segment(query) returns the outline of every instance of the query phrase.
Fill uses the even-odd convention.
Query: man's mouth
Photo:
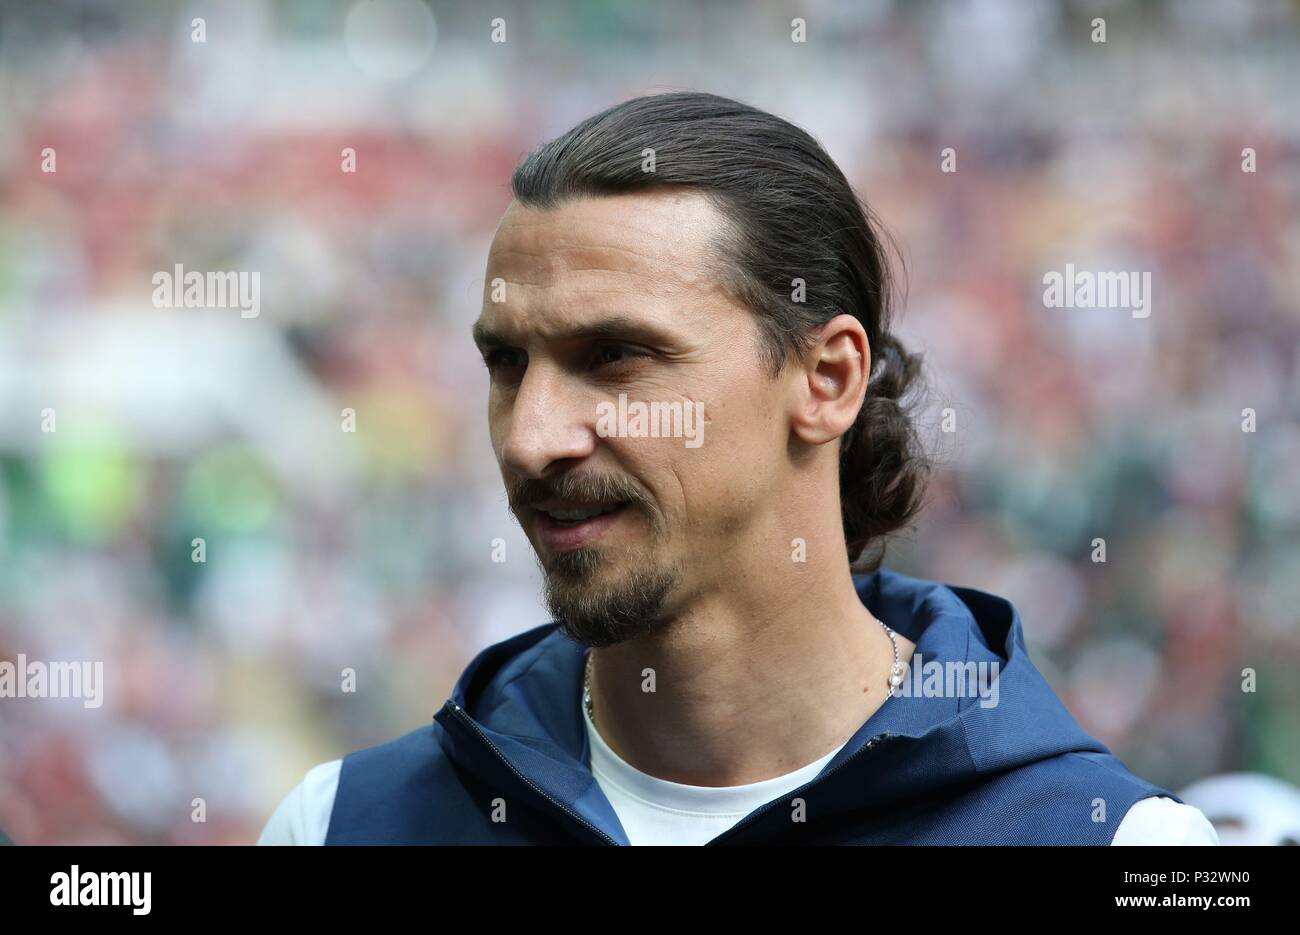
[[[553,500],[539,503],[533,506],[538,519],[538,530],[542,541],[549,550],[557,552],[579,548],[591,544],[622,516],[629,509],[630,501],[616,501],[601,503],[589,503]]]
[[[579,503],[571,501],[547,501],[533,507],[562,527],[574,526],[598,516],[615,513],[628,505],[628,501],[621,501],[605,503]]]

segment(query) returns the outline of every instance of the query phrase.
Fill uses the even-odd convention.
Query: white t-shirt
[[[612,805],[632,845],[701,845],[718,836],[760,806],[782,797],[814,779],[844,745],[837,747],[819,759],[791,772],[766,780],[742,785],[713,787],[692,786],[664,780],[640,771],[618,756],[605,742],[586,713],[584,705],[584,719],[590,743],[591,769],[600,787]]]
[[[617,814],[631,844],[702,844],[722,833],[759,806],[787,794],[815,777],[840,749],[790,773],[756,783],[727,787],[698,787],[666,781],[641,772],[617,756],[601,737],[583,711],[590,742],[592,773]],[[287,795],[267,823],[257,843],[267,845],[324,844],[338,783],[341,760],[334,760],[311,769],[300,784]],[[1135,803],[1119,824],[1112,845],[1218,845],[1217,831],[1199,810],[1166,797],[1150,797]]]

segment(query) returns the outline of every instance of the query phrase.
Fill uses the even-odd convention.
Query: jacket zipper
[[[706,846],[717,844],[746,826],[759,820],[778,806],[799,795],[809,788],[826,780],[853,761],[866,753],[880,742],[896,735],[889,732],[885,732],[869,739],[864,745],[827,773],[818,776],[784,796],[766,804],[745,819],[729,828],[716,838],[706,842]]]
[[[618,842],[589,821],[542,789],[513,765],[490,740],[474,720],[467,715],[459,705],[450,700],[446,703],[451,706],[454,713],[469,726],[470,726],[488,748],[517,776],[527,785],[562,812],[576,821],[602,840],[604,844],[618,846]]]

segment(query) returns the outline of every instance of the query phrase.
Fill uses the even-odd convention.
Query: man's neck
[[[592,691],[596,727],[609,746],[633,767],[658,778],[691,785],[716,786],[747,784],[779,776],[811,763],[845,742],[886,699],[894,649],[887,634],[857,596],[846,561],[833,572],[802,566],[785,575],[765,575],[758,587],[752,579],[731,579],[743,593],[725,590],[704,595],[685,612],[649,636],[594,651]],[[900,662],[910,659],[912,644],[898,635]]]

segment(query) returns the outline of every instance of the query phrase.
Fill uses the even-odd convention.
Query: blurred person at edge
[[[510,503],[541,564],[551,622],[486,648],[471,661],[431,725],[311,769],[271,816],[258,843],[633,844],[1218,844],[1203,813],[1136,775],[1077,724],[1029,660],[1018,614],[1009,601],[980,591],[909,577],[882,567],[883,539],[918,513],[929,468],[909,412],[921,384],[921,361],[890,333],[890,269],[879,224],[817,141],[788,121],[727,98],[692,92],[639,97],[602,111],[529,155],[513,174],[513,199],[494,234],[475,340],[488,368],[490,433]],[[974,693],[918,676],[940,669],[994,673]],[[635,403],[660,405],[653,431],[635,417]],[[644,149],[655,150],[655,172],[642,171]]]

